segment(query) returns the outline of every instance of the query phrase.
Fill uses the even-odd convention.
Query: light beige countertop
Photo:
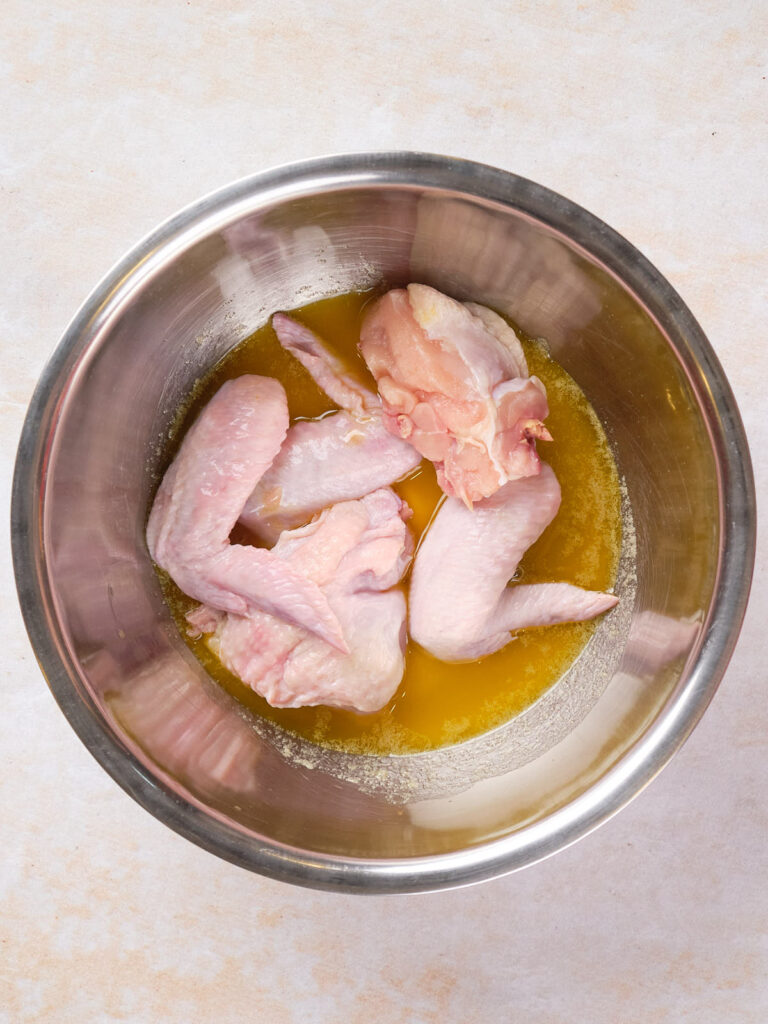
[[[6,507],[17,439],[34,383],[70,318],[99,278],[145,233],[184,204],[239,177],[293,159],[351,150],[418,149],[476,159],[534,179],[581,204],[630,239],[667,276],[699,319],[732,382],[751,441],[760,503],[768,499],[768,338],[766,298],[768,275],[768,4],[755,0],[726,5],[712,0],[454,4],[434,0],[313,3],[263,0],[158,0],[116,5],[99,0],[5,0],[2,19],[0,321],[0,479]],[[498,1021],[534,1024],[763,1024],[768,1018],[768,591],[764,524],[752,599],[738,647],[717,696],[690,740],[648,790],[599,831],[553,858],[509,877],[462,890],[418,897],[357,897],[300,890],[234,868],[175,835],[125,795],[82,746],[52,698],[36,665],[17,606],[4,525],[1,586],[4,661],[0,675],[0,1022],[79,1022],[433,1024]]]

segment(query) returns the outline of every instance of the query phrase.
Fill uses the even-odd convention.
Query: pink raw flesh
[[[220,611],[244,615],[256,610],[274,614],[314,633],[345,653],[346,649],[340,624],[319,587],[267,550],[229,544],[229,535],[249,495],[278,452],[288,427],[287,401],[281,385],[273,379],[248,375],[226,382],[213,397],[188,432],[156,495],[147,528],[147,542],[154,561],[165,570],[184,593]]]
[[[272,319],[272,325],[282,346],[299,360],[308,371],[321,389],[340,407],[359,414],[369,411],[380,412],[380,404],[377,395],[347,372],[341,360],[333,354],[311,330],[285,314],[275,313]]]
[[[307,522],[317,512],[339,501],[356,499],[405,476],[419,465],[421,457],[413,447],[394,437],[385,429],[380,416],[363,418],[341,411],[313,421],[299,421],[292,426],[277,458],[252,493],[239,520],[257,536],[270,543],[275,542],[281,531]]]
[[[512,329],[494,312],[474,304],[464,305],[427,286],[414,284],[388,292],[373,306],[362,325],[360,350],[378,384],[387,428],[436,464],[439,483],[447,494],[460,498],[467,506],[493,494],[509,480],[538,474],[540,464],[534,440],[551,438],[542,421],[549,414],[544,386],[536,377],[528,377],[523,351]]]
[[[552,468],[542,463],[539,475],[510,482],[470,511],[456,499],[446,498],[418,549],[411,578],[409,624],[411,637],[436,657],[446,661],[474,660],[502,648],[510,641],[510,632],[532,626],[593,618],[617,604],[615,595],[587,591],[564,583],[507,586],[521,558],[554,518],[560,505],[560,488]]]
[[[384,425],[379,397],[348,374],[341,362],[312,331],[284,314],[274,314],[273,323],[278,339],[285,348],[301,361],[321,388],[343,409],[314,421],[299,421],[291,426],[279,453],[250,496],[240,517],[240,522],[263,541],[274,543],[281,531],[308,522],[314,514],[336,502],[360,498],[405,476],[419,465],[422,457],[411,445],[391,434]]]
[[[358,500],[336,504],[307,526],[283,533],[271,552],[287,566],[311,580],[323,592],[341,625],[349,653],[343,656],[321,640],[274,616],[257,612],[247,616],[211,614],[206,608],[197,609],[187,617],[194,629],[217,630],[209,643],[223,664],[277,708],[324,704],[366,713],[380,709],[389,701],[403,678],[406,606],[404,592],[395,588],[410,563],[413,540],[403,520],[410,511],[388,487]]]
[[[520,341],[502,318],[483,306],[459,303],[424,285],[413,285],[380,298],[362,325],[361,351],[377,381],[379,396],[358,381],[312,331],[281,313],[272,318],[279,339],[342,410],[316,420],[289,425],[286,395],[274,379],[247,375],[224,383],[188,432],[157,493],[146,531],[150,553],[187,595],[203,602],[187,615],[190,631],[213,634],[208,642],[223,664],[276,708],[323,704],[368,713],[386,706],[403,678],[406,632],[406,595],[398,586],[413,557],[413,541],[405,523],[411,511],[387,485],[411,472],[424,455],[436,464],[439,482],[448,495],[419,546],[410,586],[410,632],[415,641],[444,661],[474,660],[505,646],[513,629],[595,617],[614,605],[618,599],[562,583],[507,586],[522,556],[557,514],[561,490],[552,469],[538,460],[535,439],[551,439],[542,422],[548,412],[544,386],[529,374]],[[231,544],[228,538],[237,519],[274,547],[270,550]]]

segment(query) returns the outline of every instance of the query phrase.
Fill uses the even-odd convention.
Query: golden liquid
[[[423,751],[470,738],[503,723],[535,701],[568,669],[594,632],[596,622],[557,625],[520,631],[503,650],[474,662],[454,664],[439,661],[413,643],[408,644],[403,681],[393,699],[383,710],[366,716],[330,708],[275,709],[225,669],[209,649],[204,638],[193,640],[186,636],[185,612],[195,605],[161,572],[164,591],[182,635],[214,679],[243,704],[264,717],[315,742],[353,752],[384,754]],[[525,556],[514,579],[528,583],[562,581],[595,590],[609,589],[615,582],[621,538],[619,477],[597,416],[572,378],[548,355],[544,344],[523,338],[530,372],[540,377],[547,389],[550,410],[547,425],[555,441],[539,443],[539,452],[554,469],[562,488],[562,504],[554,521]],[[270,325],[258,330],[224,358],[200,384],[181,417],[176,446],[198,412],[225,380],[248,373],[275,377],[285,386],[292,418],[315,417],[335,407],[296,360],[281,348]],[[373,383],[357,350],[363,310],[375,292],[348,294],[308,305],[290,314],[317,332],[363,378]],[[417,543],[442,497],[432,466],[425,460],[412,475],[394,487],[414,511],[409,523]],[[248,534],[237,528],[232,540],[248,542]]]

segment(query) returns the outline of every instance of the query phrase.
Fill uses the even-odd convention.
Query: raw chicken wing
[[[384,427],[379,397],[348,374],[341,362],[312,331],[283,314],[274,314],[273,325],[281,344],[303,363],[318,384],[343,410],[320,419],[297,422],[291,426],[279,453],[250,496],[239,519],[255,535],[272,544],[282,531],[308,522],[314,514],[336,502],[358,498],[401,478],[417,467],[422,458],[411,445],[393,435]]]
[[[322,390],[339,406],[359,415],[369,411],[380,413],[380,403],[377,395],[347,372],[342,361],[328,349],[317,335],[311,330],[285,314],[275,313],[272,318],[272,325],[282,346],[299,360]]]
[[[551,438],[542,421],[549,414],[544,386],[536,377],[529,377],[519,340],[503,319],[485,307],[460,303],[427,286],[412,283],[408,288],[390,291],[375,304],[362,325],[360,350],[378,384],[387,428],[396,436],[406,439],[423,455],[436,464],[439,483],[447,494],[458,497],[468,506],[494,493],[508,481],[537,474],[540,466],[534,440]]]
[[[209,644],[222,663],[276,707],[294,707],[320,704],[336,706],[366,713],[383,708],[398,687],[404,670],[406,602],[402,591],[394,588],[409,565],[413,541],[403,519],[411,512],[388,487],[358,500],[335,504],[306,527],[284,532],[271,552],[293,570],[302,573],[322,590],[341,625],[349,654],[341,654],[316,637],[272,615],[257,612],[247,616],[221,615],[202,607],[187,615],[192,628],[203,632],[216,630]]]
[[[533,626],[593,618],[618,603],[615,595],[592,592],[564,583],[507,586],[521,558],[554,518],[560,505],[560,488],[552,468],[542,463],[539,475],[511,482],[470,510],[452,497],[444,501],[417,551],[411,580],[409,624],[413,639],[435,656],[447,661],[474,660],[504,647],[510,639],[510,631]]]
[[[148,521],[147,540],[151,556],[160,567],[165,569],[184,593],[219,611],[245,615],[256,609],[276,615],[314,633],[345,652],[346,647],[338,620],[318,586],[269,551],[229,543],[229,535],[250,493],[277,453],[288,428],[287,402],[282,386],[273,379],[248,375],[226,382],[213,397],[188,432],[157,493]]]

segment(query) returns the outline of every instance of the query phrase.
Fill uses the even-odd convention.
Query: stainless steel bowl
[[[333,157],[282,167],[239,182],[185,209],[144,240],[99,284],[66,331],[34,394],[20,442],[12,502],[13,549],[19,594],[31,640],[55,697],[83,742],[118,783],[167,825],[220,856],[274,878],[335,890],[412,892],[461,885],[521,868],[572,843],[609,817],[646,785],[685,740],[709,702],[727,665],[745,609],[754,557],[755,504],[748,449],[734,399],[707,339],[675,291],[631,245],[592,215],[534,183],[486,166],[437,156],[395,153]],[[176,409],[200,375],[274,311],[382,280],[396,285],[415,279],[503,310],[532,335],[541,335],[587,393],[607,429],[626,487],[621,613],[609,616],[574,669],[529,711],[484,737],[430,754],[384,758],[356,757],[321,750],[252,718],[214,685],[178,636],[163,601],[144,541],[145,518]]]

